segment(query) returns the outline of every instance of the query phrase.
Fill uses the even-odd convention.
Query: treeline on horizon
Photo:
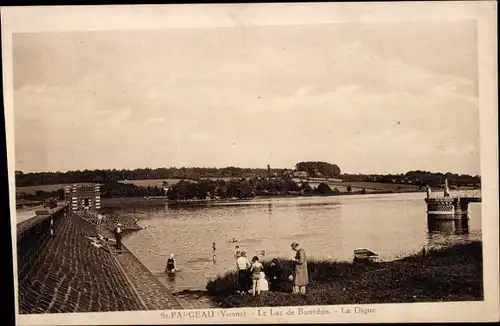
[[[481,179],[479,175],[474,176],[462,174],[446,173],[436,173],[418,170],[408,172],[404,174],[342,174],[340,169],[337,165],[324,162],[298,162],[294,169],[258,168],[249,168],[229,167],[221,168],[177,167],[152,169],[148,168],[130,170],[126,169],[119,170],[113,169],[58,172],[47,172],[25,173],[21,171],[15,171],[16,187],[78,183],[104,183],[125,180],[168,179],[184,179],[196,181],[205,178],[219,179],[226,178],[262,178],[291,176],[299,170],[307,173],[306,178],[322,177],[329,178],[338,178],[350,182],[370,182],[425,185],[436,187],[441,186],[446,178],[451,185],[476,187],[480,185]],[[305,178],[302,174],[299,178]]]
[[[198,181],[194,181],[182,180],[175,184],[167,188],[156,186],[140,186],[132,184],[121,183],[116,181],[104,183],[101,187],[101,198],[151,197],[166,197],[171,200],[216,199],[250,199],[256,196],[266,196],[293,195],[298,196],[321,195],[339,195],[342,193],[336,188],[332,188],[325,183],[321,183],[316,187],[311,187],[307,181],[297,182],[288,177],[280,178],[263,178],[254,177],[246,178],[225,180],[221,179],[214,180],[208,179],[202,179]],[[19,198],[27,200],[49,200],[51,199],[62,200],[66,197],[62,188],[52,191],[37,190],[34,194],[19,193]],[[351,187],[347,187],[348,193],[353,193]],[[367,190],[363,190],[357,193],[365,194]]]
[[[136,197],[161,197],[166,196],[166,192],[163,187],[153,186],[139,186],[132,184],[126,184],[115,181],[113,182],[106,182],[101,188],[101,198],[113,198]],[[38,190],[34,193],[26,193],[22,192],[16,193],[17,199],[32,200],[43,200],[45,201],[50,199],[61,200],[65,200],[65,193],[63,188],[51,191]]]

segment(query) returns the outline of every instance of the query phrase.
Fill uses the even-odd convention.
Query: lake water
[[[469,221],[442,221],[428,224],[424,192],[411,194],[357,195],[332,197],[263,199],[246,202],[221,204],[199,207],[164,206],[138,209],[131,208],[113,209],[113,213],[134,216],[145,229],[124,237],[124,244],[173,292],[185,289],[204,290],[208,279],[234,268],[233,252],[236,244],[246,250],[249,258],[255,255],[265,259],[277,257],[292,258],[294,254],[289,245],[294,241],[299,242],[310,258],[352,261],[354,248],[368,248],[378,253],[383,260],[389,260],[420,251],[424,245],[428,248],[481,239],[481,204],[469,204]],[[179,270],[173,280],[163,273],[169,253],[175,253]],[[214,264],[212,246],[216,242],[216,260]],[[232,243],[234,237],[238,243]],[[265,256],[260,255],[265,249]]]

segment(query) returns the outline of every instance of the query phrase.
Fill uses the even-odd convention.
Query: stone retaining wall
[[[441,212],[445,213],[446,212],[453,213],[455,209],[454,204],[454,199],[450,197],[444,197],[442,198],[430,198],[426,199],[427,207],[429,212]]]
[[[50,218],[43,221],[36,226],[18,234],[18,292],[19,314],[117,311],[146,310],[141,301],[130,287],[126,278],[118,267],[111,253],[102,248],[95,248],[86,237],[96,235],[96,230],[94,226],[78,217],[61,210],[52,217],[54,234],[50,234]]]

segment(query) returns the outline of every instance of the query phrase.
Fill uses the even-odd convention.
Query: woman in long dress
[[[306,255],[304,249],[300,248],[299,243],[295,242],[291,244],[292,249],[296,252],[295,258],[293,260],[294,266],[295,264],[293,281],[294,283],[293,292],[296,293],[305,294],[306,290],[306,286],[307,286],[309,282],[307,260]]]
[[[282,275],[283,271],[279,262],[276,258],[271,261],[271,262],[268,268],[268,272],[267,274],[269,277],[270,285],[270,289],[274,291],[277,291],[283,279]]]

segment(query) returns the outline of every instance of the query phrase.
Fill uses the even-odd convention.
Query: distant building
[[[312,174],[316,177],[323,177],[323,174],[319,172],[320,171],[316,168],[315,170],[314,168],[314,173]]]
[[[305,171],[297,171],[293,172],[293,174],[294,177],[303,178],[307,178],[309,176],[307,172]]]

